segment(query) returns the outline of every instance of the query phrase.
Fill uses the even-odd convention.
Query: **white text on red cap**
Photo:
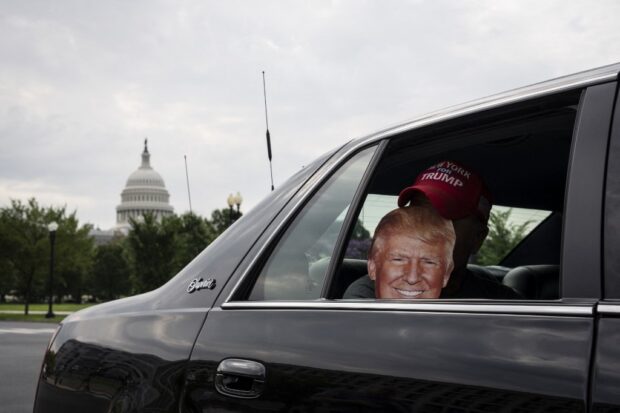
[[[465,184],[461,180],[442,172],[431,172],[422,174],[421,181],[428,180],[432,180],[444,182],[456,187],[461,187]]]
[[[457,173],[461,175],[467,179],[469,179],[471,175],[471,172],[467,170],[460,166],[448,161],[444,161],[435,165],[436,168],[446,168]]]

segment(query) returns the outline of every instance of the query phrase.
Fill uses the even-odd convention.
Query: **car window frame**
[[[575,124],[567,174],[562,234],[561,260],[560,297],[565,300],[599,301],[602,297],[602,284],[603,270],[602,255],[603,217],[605,170],[613,107],[617,85],[616,80],[587,87],[582,92]],[[592,274],[587,280],[584,274]]]
[[[269,259],[282,238],[287,232],[300,214],[313,198],[342,167],[355,156],[365,150],[375,146],[375,150],[354,193],[353,201],[361,188],[361,183],[367,175],[370,167],[375,164],[380,157],[377,153],[382,149],[381,142],[373,141],[363,141],[346,148],[342,148],[343,154],[336,153],[334,161],[318,170],[312,178],[308,180],[300,191],[298,199],[291,199],[291,207],[281,211],[279,215],[265,232],[266,236],[258,240],[259,247],[249,252],[250,259],[249,263],[243,262],[239,267],[241,273],[238,278],[233,288],[228,291],[221,291],[226,298],[222,302],[247,302],[247,298],[263,268]],[[328,272],[321,288],[321,295],[315,300],[304,300],[299,302],[311,302],[323,299],[322,291],[328,276]],[[339,237],[345,227],[346,220],[351,211],[350,207],[339,233]],[[256,303],[273,302],[285,302],[284,301],[251,301]],[[217,302],[221,302],[219,296]]]
[[[534,300],[460,299],[450,300],[458,303],[485,302],[530,303],[547,304],[582,301],[588,306],[601,298],[602,263],[600,258],[602,253],[601,237],[603,200],[603,187],[607,149],[612,112],[612,98],[615,94],[616,81],[586,87],[581,90],[572,134],[568,166],[566,173],[566,188],[564,200],[564,211],[561,238],[559,291],[559,298],[555,300]],[[363,200],[367,194],[368,180],[355,208],[349,209],[355,213],[342,233],[343,239],[339,245],[338,259],[330,265],[330,271],[327,275],[330,283],[326,285],[324,298],[335,299],[330,295],[334,285],[333,278],[343,260],[348,239],[353,228],[353,224],[363,206]],[[566,253],[566,248],[576,249],[572,241],[565,241],[572,233],[588,235],[585,243],[588,247],[588,254]],[[594,174],[594,185],[580,185],[585,170],[592,167],[591,157],[600,161],[594,164],[600,166]],[[589,266],[595,269],[590,283],[584,283],[580,276],[583,273],[575,269]],[[587,213],[589,226],[574,218]],[[446,299],[424,300],[429,303],[447,301]],[[588,197],[599,201],[591,203],[584,202]],[[345,301],[355,301],[348,299],[337,299]],[[374,300],[379,303],[385,300]],[[597,222],[601,225],[591,225]],[[468,145],[474,144],[472,140]]]
[[[596,198],[596,192],[602,190],[596,185],[588,185],[587,191],[582,187],[576,188],[571,182],[579,182],[585,168],[591,166],[585,157],[597,153],[597,159],[606,154],[604,143],[607,135],[604,125],[610,123],[605,121],[605,108],[609,106],[610,87],[605,84],[588,87],[582,90],[580,95],[572,134],[568,166],[566,173],[566,183],[567,187],[564,200],[565,212],[563,218],[560,259],[559,299],[553,300],[535,300],[527,299],[506,301],[510,303],[515,302],[560,303],[565,299],[572,299],[579,298],[587,300],[595,300],[600,298],[599,278],[595,269],[594,282],[588,284],[590,288],[585,290],[586,294],[579,296],[576,291],[583,293],[584,287],[575,288],[571,282],[566,282],[567,277],[576,278],[574,271],[564,271],[565,268],[574,268],[573,260],[584,262],[578,254],[564,254],[567,220],[587,209],[593,220],[587,222],[596,222],[596,216],[591,206],[586,203],[582,202],[584,198],[582,194],[587,193]],[[338,265],[342,263],[349,235],[353,229],[352,225],[363,205],[363,198],[355,208],[356,212],[349,223],[343,243],[339,245],[339,257],[328,275],[330,279],[326,295],[326,299],[333,299],[329,292],[333,289],[333,278],[338,269]],[[596,230],[591,228],[587,231],[584,227],[572,230],[582,232],[586,231],[592,240],[596,239]],[[595,265],[597,257],[595,253],[589,252],[586,262]],[[603,182],[603,167],[593,175],[601,178],[597,182]],[[487,300],[481,299],[476,301],[498,302],[502,300],[491,299]],[[473,142],[464,143],[464,147],[475,144]],[[597,142],[593,143],[593,135],[597,138]],[[573,228],[573,224],[568,224],[568,228]],[[365,198],[367,190],[362,191]],[[597,245],[593,241],[589,245]],[[464,300],[454,300],[459,303]],[[574,161],[577,166],[572,166]],[[441,303],[446,299],[440,299]]]
[[[616,161],[620,158],[620,97],[617,92],[613,122],[611,128],[609,145],[608,147],[605,195],[605,204],[603,230],[603,258],[604,272],[603,295],[605,299],[616,300],[620,299],[620,256],[616,253],[620,244],[620,231],[617,230],[620,226],[620,163]],[[616,89],[620,89],[619,84]],[[616,162],[612,162],[615,158]]]
[[[291,268],[291,263],[300,264],[304,254],[308,253],[321,239],[333,224],[338,225],[336,241],[331,245],[327,245],[329,253],[333,254],[337,245],[337,240],[345,225],[349,211],[373,161],[377,159],[376,155],[381,145],[362,148],[348,158],[322,183],[316,187],[313,193],[288,221],[286,227],[281,229],[264,253],[264,260],[259,261],[252,277],[253,282],[246,299],[254,301],[291,300],[311,301],[321,298],[325,279],[311,291],[317,293],[316,297],[293,298],[289,297],[257,298],[253,296],[260,280],[267,284],[269,280],[273,280],[273,274],[283,270],[287,274],[294,274],[301,268]],[[320,233],[309,234],[307,230],[311,231],[321,224],[327,224]],[[326,214],[324,208],[331,212],[337,212],[336,215]],[[305,247],[297,243],[311,241]],[[308,273],[314,262],[308,261]],[[301,295],[306,295],[302,290],[294,289]],[[277,269],[284,260],[285,264],[284,268]],[[310,274],[307,274],[307,282],[311,282]],[[261,292],[259,288],[258,296],[266,294]],[[330,210],[336,205],[336,211]],[[333,257],[328,255],[331,263]],[[344,214],[342,221],[338,219]],[[299,247],[291,250],[291,246]],[[344,183],[347,187],[340,187]]]
[[[334,247],[334,254],[329,264],[327,269],[321,294],[321,299],[329,298],[330,293],[334,287],[334,276],[337,272],[343,260],[346,249],[346,245],[355,226],[356,221],[364,202],[368,186],[373,175],[389,144],[389,139],[384,139],[380,141],[376,151],[368,166],[368,167],[361,180],[352,199]]]

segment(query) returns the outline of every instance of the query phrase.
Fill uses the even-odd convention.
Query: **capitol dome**
[[[116,210],[117,214],[117,228],[127,231],[130,227],[129,218],[137,219],[141,217],[146,213],[152,213],[159,221],[163,216],[173,215],[173,208],[169,203],[169,194],[167,190],[163,179],[160,174],[153,169],[150,164],[150,155],[147,145],[147,140],[145,139],[144,146],[144,150],[142,154],[142,162],[139,168],[128,177],[125,187],[121,194],[121,204],[117,206]]]

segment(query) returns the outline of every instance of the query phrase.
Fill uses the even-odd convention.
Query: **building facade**
[[[148,150],[147,141],[145,138],[144,146],[144,150],[141,155],[142,159],[140,167],[129,176],[124,189],[121,194],[121,203],[116,208],[116,229],[120,230],[127,233],[130,228],[130,219],[139,219],[147,213],[151,213],[160,221],[162,217],[171,215],[175,212],[169,202],[169,194],[165,186],[164,180],[158,172],[153,169],[150,163],[150,154]]]

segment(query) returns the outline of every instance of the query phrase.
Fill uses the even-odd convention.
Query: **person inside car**
[[[438,298],[442,290],[447,284],[454,265],[452,255],[455,242],[455,235],[452,223],[439,215],[431,205],[411,205],[393,210],[382,218],[376,229],[369,254],[368,267],[368,277],[375,282],[375,298],[399,299]]]
[[[440,298],[521,299],[520,295],[512,289],[494,280],[477,275],[467,268],[469,257],[477,252],[488,234],[488,221],[491,209],[491,196],[481,177],[473,171],[454,161],[442,161],[430,167],[418,175],[413,185],[402,190],[399,195],[398,205],[401,209],[409,205],[419,205],[430,204],[444,218],[452,221],[456,237],[453,254],[454,267],[446,285],[441,291]],[[375,282],[369,277],[362,277],[350,284],[342,298],[375,298]]]

